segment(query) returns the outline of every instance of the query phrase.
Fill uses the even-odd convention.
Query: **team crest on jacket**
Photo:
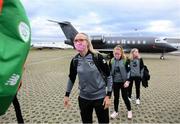
[[[30,38],[30,30],[29,26],[25,23],[24,22],[20,22],[19,27],[19,33],[21,37],[24,42],[28,42]]]
[[[95,65],[93,61],[89,61],[88,63],[91,68],[94,68]]]
[[[135,60],[133,63],[133,67],[137,67],[137,62]]]

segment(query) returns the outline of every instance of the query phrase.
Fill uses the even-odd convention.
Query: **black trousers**
[[[128,90],[128,97],[131,98],[132,92],[133,83],[135,80],[136,94],[136,99],[140,99],[140,86],[141,78],[139,77],[131,77],[130,80],[130,82]]]
[[[24,123],[24,122],[21,111],[19,102],[18,101],[16,94],[13,100],[13,105],[15,109],[16,116],[18,123]]]
[[[114,109],[117,113],[118,111],[119,102],[120,92],[120,88],[121,90],[121,94],[125,104],[128,111],[132,110],[131,109],[130,101],[129,101],[127,93],[128,89],[129,88],[124,88],[124,83],[120,82],[116,83],[118,82],[114,83],[113,84],[114,99]]]
[[[92,100],[87,100],[80,97],[79,96],[78,101],[79,101],[80,113],[82,120],[83,123],[92,123],[93,121],[93,110],[94,108],[98,119],[99,124],[100,123],[109,123],[109,109],[104,109],[103,103],[104,99]]]

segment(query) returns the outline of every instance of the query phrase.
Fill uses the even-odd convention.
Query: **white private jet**
[[[46,48],[47,50],[47,48],[50,49],[63,49],[74,48],[72,46],[68,45],[63,42],[32,42],[31,45],[32,48],[35,48],[41,50]]]

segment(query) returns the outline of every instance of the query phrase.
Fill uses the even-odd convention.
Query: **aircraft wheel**
[[[165,59],[164,56],[161,56],[160,59],[163,60]]]

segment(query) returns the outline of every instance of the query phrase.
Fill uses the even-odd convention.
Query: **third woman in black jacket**
[[[129,91],[128,96],[129,94],[129,98],[130,102],[131,100],[132,89],[133,83],[135,80],[136,94],[136,104],[139,105],[140,103],[140,85],[141,79],[143,75],[143,69],[144,65],[143,60],[140,56],[139,52],[137,48],[135,48],[131,50],[130,55],[130,78]]]

